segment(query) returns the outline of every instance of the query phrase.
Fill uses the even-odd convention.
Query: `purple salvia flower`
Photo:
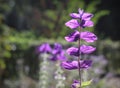
[[[97,37],[94,33],[87,31],[83,32],[81,32],[80,37],[81,35],[81,39],[85,40],[87,42],[93,42],[97,40]]]
[[[84,11],[79,8],[78,11],[80,13],[76,14],[78,13],[71,13],[70,15],[73,19],[65,23],[66,26],[72,29],[75,29],[79,27],[83,28],[88,27],[92,27],[94,23],[90,20],[93,16],[93,14],[89,13],[85,13]]]
[[[73,19],[69,21],[64,24],[72,29],[75,29],[79,27],[80,26],[78,21],[75,19]]]
[[[89,54],[96,50],[96,48],[91,46],[86,45],[82,45],[80,48],[80,51],[84,54]]]
[[[61,53],[62,49],[62,45],[58,43],[55,43],[54,46],[54,50],[53,48],[52,54],[57,54]]]
[[[82,32],[78,32],[76,29],[75,31],[66,36],[65,35],[65,40],[69,42],[74,42],[78,40],[78,38],[79,40],[81,35],[81,39],[85,40],[87,42],[95,42],[93,41],[97,40],[97,36],[93,33],[88,31]]]
[[[71,88],[78,88],[76,87],[81,84],[80,83],[78,80],[74,80],[72,86],[71,84]]]
[[[80,37],[80,33],[76,30],[75,31],[66,36],[65,35],[65,40],[69,42],[73,42],[77,41]]]
[[[50,58],[50,60],[54,61],[59,60],[66,60],[68,58],[65,56],[65,52],[62,48],[62,45],[60,43],[56,43],[55,42],[54,47],[52,51],[52,54]]]
[[[87,54],[89,54],[96,50],[96,48],[91,46],[83,45],[80,46],[80,50],[79,52],[78,48],[74,47],[71,47],[66,50],[67,53],[72,56],[72,55],[75,56],[79,56],[80,53]]]
[[[59,60],[64,61],[68,58],[65,56],[65,52],[63,50],[58,54],[53,54],[50,58],[50,60],[55,61]]]
[[[51,47],[50,47],[49,43],[45,43],[41,44],[38,48],[38,52],[44,53],[48,53],[52,51]]]
[[[78,62],[79,61],[64,61],[61,63],[61,67],[68,70],[72,70],[79,69]],[[87,69],[92,65],[92,61],[90,60],[81,60],[80,63],[80,69]]]
[[[77,19],[86,20],[84,21],[89,20],[93,17],[93,14],[84,12],[83,10],[79,8],[78,11],[78,13],[71,13],[70,15],[73,19]]]
[[[83,28],[87,27],[91,27],[95,24],[93,22],[89,20],[85,21],[86,20],[81,20],[81,22],[77,21],[79,20],[73,19],[65,23],[66,26],[72,29],[75,29],[79,27]]]
[[[71,47],[66,50],[66,51],[69,55],[78,56],[79,56],[79,53],[78,48],[74,47]]]

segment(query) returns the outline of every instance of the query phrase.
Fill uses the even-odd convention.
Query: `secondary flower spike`
[[[61,67],[68,70],[72,70],[79,69],[78,62],[79,61],[64,61],[61,63]],[[80,69],[87,69],[92,65],[92,61],[90,60],[81,60],[80,63]]]
[[[71,13],[70,15],[73,19],[65,23],[66,26],[72,29],[75,29],[79,27],[83,28],[88,27],[92,27],[94,24],[90,19],[94,16],[90,13],[86,13],[82,10],[79,8],[78,11],[80,13]]]

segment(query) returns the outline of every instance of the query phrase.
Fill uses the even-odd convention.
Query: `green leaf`
[[[81,87],[80,86],[80,84],[78,84],[77,83],[76,88],[85,88],[83,87],[89,86],[92,82],[92,80],[88,81],[82,82]]]
[[[87,86],[91,84],[92,82],[92,80],[88,81],[82,82],[81,87],[82,85],[82,88]]]

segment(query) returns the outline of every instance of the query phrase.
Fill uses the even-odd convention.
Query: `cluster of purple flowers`
[[[67,59],[66,55],[65,57],[65,52],[61,44],[59,43],[54,43],[53,48],[51,47],[49,43],[45,42],[47,43],[42,43],[37,49],[38,52],[43,53],[49,53],[50,55],[49,60],[54,61],[60,60],[63,61]]]
[[[66,50],[67,53],[72,56],[78,57],[79,60],[77,61],[63,61],[61,64],[61,66],[65,69],[70,70],[79,69],[79,71],[83,69],[87,69],[91,66],[92,62],[91,60],[81,60],[80,57],[81,54],[89,54],[96,50],[96,48],[92,46],[88,45],[80,44],[80,40],[82,40],[89,43],[93,42],[97,40],[97,36],[93,33],[88,31],[82,30],[86,27],[91,27],[95,24],[91,21],[91,19],[93,16],[93,14],[85,12],[83,12],[85,11],[79,8],[78,11],[78,13],[71,13],[70,16],[72,19],[64,24],[66,25],[66,26],[74,30],[73,31],[73,32],[66,36],[65,35],[65,40],[68,42],[77,42],[78,40],[79,44],[78,42],[78,47],[71,47]],[[80,81],[74,80],[74,81],[71,87],[73,88],[77,88],[77,85],[79,85],[81,80]],[[76,29],[79,28],[79,30]]]

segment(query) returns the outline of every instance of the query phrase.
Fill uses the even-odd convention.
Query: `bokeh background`
[[[95,66],[94,64],[93,69],[97,73],[92,76],[100,79],[99,80],[95,85],[90,88],[120,88],[120,36],[120,27],[119,23],[120,19],[119,7],[118,0],[0,0],[0,88],[36,88],[32,85],[36,85],[39,80],[39,73],[38,75],[39,67],[39,62],[38,55],[35,50],[37,46],[38,46],[44,42],[47,42],[51,44],[51,45],[57,42],[61,43],[64,47],[71,46],[71,44],[65,41],[64,37],[72,31],[64,25],[69,19],[70,21],[69,13],[78,11],[78,8],[81,8],[88,12],[94,13],[94,17],[92,19],[95,25],[91,28],[87,28],[84,30],[88,30],[95,33],[98,37],[98,39],[94,44],[97,48],[97,50],[93,54],[88,57],[93,58],[94,58]],[[21,76],[19,75],[23,74],[25,78],[21,80],[27,84],[31,86],[29,87],[24,87],[20,85]],[[71,86],[67,86],[64,88],[68,88]],[[53,87],[48,87],[51,88],[55,88]],[[71,76],[71,78],[73,77],[75,76]],[[69,84],[69,80],[67,83]]]

